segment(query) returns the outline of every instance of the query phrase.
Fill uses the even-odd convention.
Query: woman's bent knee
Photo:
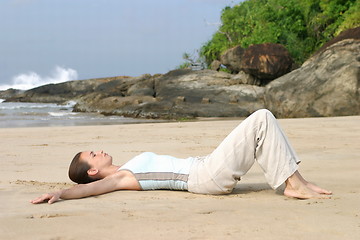
[[[273,116],[272,112],[267,109],[260,109],[256,111],[252,114],[266,115],[271,114],[269,115]]]
[[[275,117],[272,113],[272,112],[267,109],[260,109],[256,111],[252,114],[254,117],[263,119],[268,118],[275,119]]]

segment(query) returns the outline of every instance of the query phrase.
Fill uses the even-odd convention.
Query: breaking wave
[[[52,83],[59,83],[78,79],[78,74],[76,70],[69,68],[64,68],[57,65],[53,71],[52,71],[50,76],[41,76],[34,72],[25,73],[15,76],[12,80],[12,84],[6,85],[0,85],[0,90],[5,90],[10,88],[22,90],[26,90],[40,86]]]

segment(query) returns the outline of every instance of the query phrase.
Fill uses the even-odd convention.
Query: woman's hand
[[[44,194],[41,196],[30,201],[31,203],[36,204],[42,203],[46,201],[50,204],[51,204],[59,200],[62,193],[62,191],[57,191],[59,192],[48,193]]]
[[[46,201],[51,204],[59,200],[60,198],[64,200],[71,199],[76,199],[108,193],[113,191],[120,190],[141,190],[140,186],[134,175],[130,171],[122,170],[124,171],[119,171],[107,177],[97,181],[86,184],[79,184],[72,187],[68,189],[64,189],[56,192],[44,194],[41,196],[30,201],[31,203],[35,204],[42,203]]]

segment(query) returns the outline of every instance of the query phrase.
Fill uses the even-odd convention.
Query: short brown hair
[[[68,175],[71,180],[79,184],[84,184],[92,182],[98,180],[93,178],[92,178],[88,175],[87,171],[92,167],[86,162],[81,160],[81,153],[83,152],[80,152],[76,154],[71,163],[69,167]]]

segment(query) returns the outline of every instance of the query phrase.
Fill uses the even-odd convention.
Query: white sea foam
[[[12,80],[12,84],[6,85],[0,85],[0,90],[5,90],[11,88],[15,89],[26,90],[40,86],[52,83],[59,83],[78,79],[78,74],[76,70],[69,68],[64,68],[57,65],[53,71],[52,71],[50,76],[41,76],[34,72],[25,73],[15,76]]]
[[[77,102],[71,100],[69,101],[64,105],[62,106],[70,108],[74,107],[77,103]]]
[[[0,108],[1,109],[13,110],[18,109],[36,109],[53,108],[58,108],[62,105],[53,104],[49,103],[31,103],[13,102],[4,102],[6,103],[1,103]]]
[[[55,117],[62,117],[71,115],[75,115],[78,113],[70,112],[48,112],[49,115]]]

